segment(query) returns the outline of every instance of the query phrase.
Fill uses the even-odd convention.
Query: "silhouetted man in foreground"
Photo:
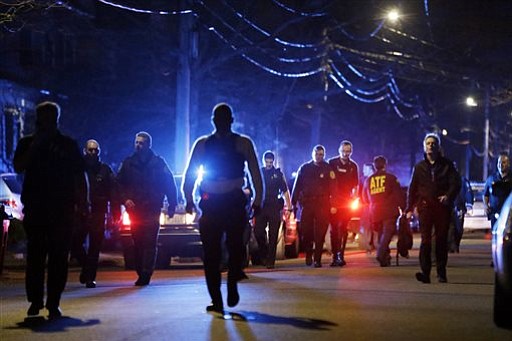
[[[232,132],[231,127],[233,120],[232,109],[227,103],[220,103],[214,107],[212,120],[215,130],[211,135],[202,137],[195,142],[185,174],[183,190],[186,201],[186,209],[189,214],[196,208],[193,198],[194,185],[198,179],[197,173],[201,166],[203,171],[202,180],[198,185],[201,198],[199,204],[202,215],[199,222],[204,254],[204,267],[207,286],[213,303],[205,309],[209,311],[223,313],[223,301],[221,291],[221,272],[220,268],[222,236],[226,234],[226,242],[229,255],[228,266],[228,295],[227,302],[229,307],[234,307],[240,302],[236,283],[246,277],[242,269],[242,257],[244,253],[243,233],[247,223],[247,215],[246,206],[247,198],[243,191],[245,170],[247,164],[255,192],[252,206],[254,214],[258,213],[262,202],[263,190],[262,178],[253,144],[250,138]]]
[[[14,165],[16,172],[25,174],[21,198],[24,208],[24,226],[27,237],[26,291],[28,301],[32,303],[27,312],[27,316],[36,316],[44,306],[48,309],[50,318],[56,318],[63,315],[59,307],[61,295],[66,285],[68,270],[68,257],[71,244],[74,214],[80,214],[83,218],[88,214],[87,187],[84,163],[77,143],[69,137],[62,135],[58,129],[60,107],[54,102],[43,102],[36,107],[36,130],[34,135],[24,137],[19,141],[14,158]],[[48,265],[46,306],[43,304],[44,295],[45,266],[46,260]]]

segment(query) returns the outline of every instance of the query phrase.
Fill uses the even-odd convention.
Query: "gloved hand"
[[[186,205],[185,209],[186,213],[191,214],[195,211],[196,211],[196,208],[194,202],[187,202]]]

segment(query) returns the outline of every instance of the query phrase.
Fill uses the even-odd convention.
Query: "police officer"
[[[202,181],[198,185],[200,196],[199,207],[202,213],[199,223],[204,253],[204,267],[207,286],[212,302],[206,309],[209,312],[223,313],[224,306],[221,291],[221,271],[220,266],[222,250],[222,239],[225,234],[228,253],[228,280],[227,284],[228,294],[227,300],[228,306],[233,307],[237,305],[240,299],[237,286],[237,282],[247,277],[242,269],[245,244],[243,240],[244,231],[248,220],[246,208],[247,202],[247,197],[243,190],[245,170],[247,164],[255,193],[252,206],[255,216],[259,213],[263,195],[263,184],[254,146],[250,138],[233,132],[231,128],[234,119],[232,109],[227,103],[219,103],[213,108],[212,122],[216,130],[210,135],[199,138],[194,144],[186,170],[183,185],[183,191],[186,201],[186,211],[190,213],[196,209],[193,197],[194,186],[198,180],[197,171],[203,169]]]
[[[364,184],[363,195],[363,201],[369,204],[370,218],[373,227],[379,234],[379,244],[377,252],[377,259],[381,267],[389,266],[391,261],[389,245],[396,229],[396,221],[399,215],[399,208],[401,196],[401,192],[400,185],[395,175],[391,174],[386,171],[387,159],[383,156],[376,156],[373,161],[374,166],[376,170],[372,175],[367,178]]]
[[[87,288],[96,288],[96,276],[101,246],[103,242],[105,229],[105,223],[108,207],[112,208],[114,216],[119,216],[119,204],[116,197],[116,187],[115,176],[110,166],[100,161],[100,155],[101,151],[99,143],[95,139],[91,139],[86,142],[83,152],[90,189],[91,214],[88,218],[80,221],[74,237],[73,248],[74,256],[82,267],[79,279]],[[84,244],[88,235],[88,247]]]
[[[265,166],[261,168],[265,187],[265,198],[263,202],[263,206],[260,214],[255,219],[255,225],[254,230],[258,245],[260,258],[268,269],[274,269],[279,229],[282,217],[282,211],[284,204],[284,200],[286,200],[286,206],[288,210],[286,214],[290,213],[292,209],[289,191],[283,174],[280,169],[274,167],[274,163],[275,157],[274,153],[270,151],[266,151],[263,156],[263,161]],[[268,244],[267,241],[267,235],[266,230],[268,224]]]
[[[331,266],[343,266],[347,264],[344,258],[344,253],[347,241],[348,234],[347,227],[352,216],[350,205],[351,201],[357,196],[357,191],[359,182],[358,173],[358,164],[350,158],[353,151],[353,146],[350,141],[344,140],[340,143],[339,150],[339,156],[330,159],[328,162],[335,174],[336,180],[336,186],[335,195],[333,199],[333,203],[336,208],[335,213],[330,215],[330,224],[331,228],[330,232],[332,253],[332,261]]]
[[[452,214],[452,222],[450,225],[448,237],[449,253],[459,253],[461,241],[463,234],[465,215],[468,209],[472,209],[474,201],[474,197],[471,185],[468,179],[461,175],[461,190],[457,196],[454,203],[454,210]]]
[[[489,176],[486,181],[484,189],[484,196],[483,198],[488,218],[491,222],[491,228],[493,228],[497,219],[497,214],[499,214],[504,203],[512,189],[512,176],[510,173],[510,162],[508,154],[504,153],[501,153],[498,158],[497,165],[497,172]]]
[[[417,280],[423,283],[430,283],[430,275],[432,263],[431,255],[433,230],[435,225],[435,245],[437,277],[440,283],[447,283],[446,268],[448,256],[447,237],[454,201],[461,188],[460,177],[452,161],[441,155],[439,135],[428,133],[423,140],[424,159],[415,165],[409,187],[406,214],[409,220],[412,216],[414,209],[418,210],[421,237],[420,254],[419,253],[421,271],[415,274]]]
[[[302,207],[301,226],[303,236],[302,239],[306,253],[305,264],[310,267],[313,263],[313,243],[315,244],[314,253],[314,267],[322,267],[321,258],[323,251],[323,245],[328,226],[330,213],[335,210],[331,204],[331,197],[335,188],[335,173],[329,165],[324,159],[325,155],[325,148],[321,145],[317,145],[313,148],[312,155],[312,160],[300,166],[294,184],[292,192],[292,205],[296,211],[298,204]]]
[[[77,143],[69,137],[62,135],[58,128],[60,109],[59,105],[53,102],[43,102],[36,106],[36,130],[34,134],[22,138],[18,143],[13,160],[15,171],[24,174],[24,179],[21,200],[24,205],[24,227],[27,237],[27,260],[25,281],[27,298],[31,304],[27,312],[27,316],[36,316],[44,306],[48,309],[50,318],[61,318],[60,300],[67,281],[69,252],[71,246],[73,221],[76,214],[83,218],[88,214],[87,186],[84,163]],[[43,304],[46,263],[48,268],[47,275],[47,297],[45,305]]]
[[[173,174],[162,157],[156,155],[151,148],[153,139],[149,133],[142,131],[135,134],[135,152],[124,160],[118,173],[117,180],[119,188],[120,198],[130,216],[135,256],[135,266],[138,277],[135,286],[145,286],[149,284],[154,270],[157,252],[157,244],[159,229],[159,219],[164,198],[167,197],[169,218],[174,216],[177,200],[177,190]]]

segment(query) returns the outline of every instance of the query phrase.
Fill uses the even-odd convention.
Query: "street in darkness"
[[[123,270],[120,255],[103,253],[96,289],[87,289],[78,282],[79,268],[71,267],[68,284],[61,303],[65,318],[48,322],[45,309],[40,318],[28,320],[25,314],[29,305],[25,300],[23,268],[17,267],[7,268],[1,278],[0,340],[4,341],[17,340],[296,340],[512,340],[512,331],[498,328],[492,322],[494,270],[489,266],[491,258],[491,243],[482,233],[467,234],[463,240],[460,254],[449,254],[448,284],[440,284],[432,276],[432,284],[423,284],[416,281],[413,274],[418,270],[418,253],[419,239],[415,238],[415,246],[409,259],[400,258],[400,265],[383,268],[379,267],[374,255],[353,249],[349,250],[346,268],[329,268],[328,256],[324,254],[323,267],[318,269],[305,267],[303,258],[278,261],[273,271],[258,267],[248,267],[249,280],[240,283],[241,302],[237,307],[228,309],[224,316],[204,312],[209,299],[204,280],[203,271],[199,263],[185,263],[173,265],[170,270],[158,270],[149,286],[140,288],[132,285],[136,278],[134,271]]]

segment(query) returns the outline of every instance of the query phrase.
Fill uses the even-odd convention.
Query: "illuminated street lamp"
[[[482,180],[485,181],[488,176],[489,152],[489,145],[490,123],[489,119],[490,113],[490,92],[488,87],[486,93],[484,112],[485,119],[484,122],[484,135],[483,158],[483,167]],[[466,105],[472,107],[476,107],[479,105],[474,98],[470,96],[466,98]]]
[[[392,22],[397,22],[400,17],[400,13],[395,9],[391,9],[387,14],[387,19]]]
[[[470,107],[477,107],[478,105],[478,104],[474,98],[470,96],[466,98],[466,105]]]

